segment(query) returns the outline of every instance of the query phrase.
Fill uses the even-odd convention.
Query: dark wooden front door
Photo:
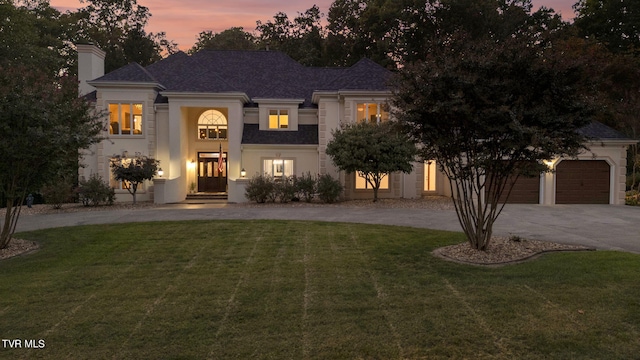
[[[227,154],[215,152],[213,153],[198,153],[198,160],[197,170],[198,176],[198,192],[227,192],[227,164],[225,160]],[[222,161],[222,171],[218,168],[219,161]]]

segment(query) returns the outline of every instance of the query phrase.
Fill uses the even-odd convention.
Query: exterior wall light
[[[165,172],[161,169],[163,168],[159,168],[157,173],[159,177],[163,177],[164,173]]]
[[[543,161],[546,166],[550,169],[554,168],[553,167],[554,162],[551,160],[545,160]]]
[[[241,178],[245,178],[246,176],[246,171],[243,167],[240,172],[240,174]]]

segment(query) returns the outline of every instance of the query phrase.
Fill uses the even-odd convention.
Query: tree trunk
[[[497,200],[502,192],[503,187],[502,180],[491,179],[495,182],[489,185],[489,192],[493,194],[488,198],[483,198],[486,184],[478,177],[474,177],[467,179],[457,179],[451,176],[449,179],[454,204],[457,216],[471,248],[482,251],[486,251],[489,247],[492,234],[492,228],[494,223],[503,208],[497,206]],[[500,191],[496,194],[492,191],[497,185]]]
[[[16,207],[13,200],[7,199],[6,202],[6,209],[4,221],[0,233],[0,249],[4,249],[8,246],[15,231],[16,226],[20,211],[22,202]]]

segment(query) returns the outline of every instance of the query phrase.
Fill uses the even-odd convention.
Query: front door
[[[227,153],[212,152],[214,153],[198,153],[198,166],[197,170],[198,176],[198,192],[227,192],[227,163],[225,160]],[[219,166],[219,162],[221,162],[221,166]]]

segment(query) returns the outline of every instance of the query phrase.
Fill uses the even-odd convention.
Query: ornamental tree
[[[133,204],[136,204],[136,193],[140,184],[147,180],[151,180],[156,174],[158,167],[159,161],[149,157],[137,153],[133,158],[118,156],[113,157],[110,164],[112,171],[115,180],[124,182],[126,188],[133,198]]]
[[[363,122],[353,124],[344,124],[338,129],[332,131],[333,138],[327,145],[326,154],[330,156],[337,167],[341,170],[351,173],[356,173],[365,178],[367,182],[373,189],[373,201],[376,202],[378,198],[378,192],[382,180],[390,173],[400,171],[406,173],[411,173],[416,152],[415,146],[410,140],[406,134],[399,131],[396,123],[389,121],[378,123]]]
[[[6,211],[0,234],[0,248],[5,248],[9,243],[17,225],[21,207],[27,194],[38,191],[46,182],[60,177],[68,168],[70,159],[74,159],[77,164],[80,149],[85,149],[100,140],[100,134],[104,131],[102,122],[86,100],[77,96],[77,79],[70,77],[53,77],[44,68],[27,67],[16,65],[0,65],[0,159],[0,199],[4,200]]]
[[[480,250],[486,250],[490,243],[493,225],[501,211],[518,176],[538,176],[541,171],[547,170],[543,160],[564,156],[573,156],[583,149],[585,138],[576,130],[589,123],[587,92],[581,91],[589,80],[583,76],[584,65],[580,57],[564,56],[562,44],[546,42],[540,33],[529,35],[525,30],[501,39],[491,36],[471,41],[463,32],[440,38],[423,61],[404,67],[397,75],[392,103],[397,110],[395,116],[404,126],[406,131],[418,145],[422,160],[435,159],[441,171],[448,177],[458,218],[471,247]]]

